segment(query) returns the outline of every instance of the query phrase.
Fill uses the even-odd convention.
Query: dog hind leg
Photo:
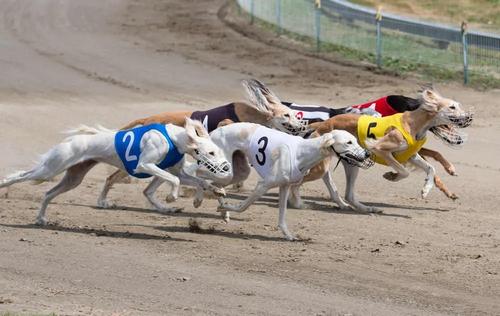
[[[98,199],[97,203],[97,207],[106,209],[107,208],[112,208],[114,205],[107,200],[107,196],[113,185],[115,183],[124,178],[128,176],[128,174],[124,171],[120,169],[116,171],[111,175],[106,178],[106,181]]]
[[[301,209],[303,206],[303,201],[301,197],[300,190],[300,188],[301,184],[297,184],[295,185],[291,185],[289,194],[288,203],[292,208]]]
[[[45,194],[45,198],[42,202],[41,208],[37,216],[36,225],[46,225],[47,223],[46,217],[45,215],[48,204],[56,197],[61,194],[69,191],[77,187],[82,181],[85,176],[98,162],[90,160],[79,164],[74,166],[67,169],[66,173],[62,180],[54,187]]]

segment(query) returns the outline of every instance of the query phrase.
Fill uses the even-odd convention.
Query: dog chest
[[[165,126],[161,124],[152,124],[118,132],[115,136],[115,149],[126,171],[132,176],[139,178],[144,178],[151,177],[151,175],[143,173],[134,173],[142,153],[141,146],[141,140],[146,133],[153,130],[158,131],[165,139],[168,145],[167,152],[162,160],[157,165],[160,169],[165,169],[178,163],[183,158],[183,154],[179,153],[169,136]]]

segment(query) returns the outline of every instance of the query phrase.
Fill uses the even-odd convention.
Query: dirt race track
[[[500,311],[500,222],[498,188],[500,181],[500,113],[500,91],[477,92],[457,84],[437,84],[442,94],[476,107],[477,115],[464,150],[452,150],[431,138],[429,147],[441,150],[457,166],[459,177],[452,177],[437,169],[451,189],[461,197],[456,202],[447,199],[435,189],[425,201],[418,197],[425,175],[417,172],[398,184],[382,179],[385,168],[380,165],[360,174],[357,191],[362,200],[385,210],[383,215],[371,216],[338,210],[327,198],[327,191],[320,182],[307,185],[303,191],[308,207],[288,212],[288,227],[307,242],[285,242],[277,228],[277,190],[271,191],[266,197],[225,225],[218,216],[215,200],[206,200],[200,209],[194,209],[190,198],[180,198],[176,205],[184,206],[184,212],[170,216],[155,213],[141,195],[146,183],[118,184],[109,197],[119,206],[111,211],[94,208],[104,177],[112,170],[102,165],[91,172],[79,188],[58,198],[48,209],[49,226],[43,229],[33,225],[43,193],[56,183],[20,184],[0,193],[0,311],[55,313],[63,315],[244,315],[418,315],[427,314],[498,315]],[[38,155],[64,137],[59,132],[82,123],[117,128],[132,119],[167,110],[208,108],[244,98],[239,80],[255,76],[268,83],[281,98],[301,103],[341,106],[359,103],[391,93],[415,94],[419,80],[372,74],[360,66],[322,61],[306,55],[264,43],[271,40],[291,47],[296,44],[248,29],[224,7],[224,0],[97,0],[75,1],[47,0],[0,0],[0,176],[29,167]],[[197,218],[208,232],[203,234],[189,232],[189,218]],[[344,190],[343,171],[335,171],[336,184]],[[245,189],[250,190],[257,177],[253,174]],[[242,199],[245,193],[231,196]]]

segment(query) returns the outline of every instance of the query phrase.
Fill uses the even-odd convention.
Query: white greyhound
[[[354,136],[345,131],[334,131],[325,134],[318,138],[308,139],[290,135],[252,123],[236,123],[215,129],[210,135],[212,140],[225,152],[227,159],[232,161],[233,167],[229,181],[218,181],[214,184],[226,185],[244,180],[248,175],[250,171],[248,160],[261,177],[256,187],[250,196],[239,205],[228,204],[221,197],[219,209],[228,216],[227,211],[243,212],[271,188],[279,186],[279,227],[287,240],[296,240],[287,227],[285,219],[286,207],[289,189],[292,184],[301,182],[304,176],[308,173],[309,169],[325,158],[335,155],[344,160],[358,166],[374,164],[369,158],[370,154],[359,146]]]
[[[42,156],[40,162],[32,169],[28,171],[20,171],[0,181],[0,188],[9,186],[15,183],[32,180],[39,182],[46,181],[65,171],[67,172],[59,184],[47,192],[41,206],[36,223],[44,226],[47,222],[45,211],[50,201],[61,194],[77,187],[89,170],[99,162],[103,162],[127,171],[132,175],[140,178],[155,176],[154,180],[149,184],[144,193],[153,206],[160,211],[173,212],[177,208],[169,208],[154,197],[153,192],[164,182],[168,182],[172,188],[167,201],[177,200],[180,183],[197,186],[200,193],[204,189],[213,189],[215,193],[222,194],[223,192],[206,181],[190,175],[185,170],[194,168],[188,165],[183,154],[188,154],[198,161],[198,165],[193,164],[204,177],[220,181],[224,181],[231,173],[231,164],[226,160],[223,151],[213,143],[200,122],[186,118],[185,128],[170,124],[166,125],[155,124],[129,130],[117,132],[101,128],[93,128],[82,126],[78,129],[70,132],[75,135],[69,137]]]

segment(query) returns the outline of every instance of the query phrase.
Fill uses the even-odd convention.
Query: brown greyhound
[[[426,171],[425,184],[421,193],[423,197],[427,196],[434,183],[440,183],[436,178],[434,168],[418,154],[426,140],[426,134],[429,129],[438,127],[453,130],[457,123],[457,118],[464,117],[464,112],[456,101],[442,97],[436,92],[430,89],[425,89],[420,96],[421,106],[415,110],[380,118],[356,114],[343,114],[335,116],[323,122],[315,123],[310,126],[315,129],[314,136],[318,136],[336,129],[346,130],[358,137],[360,144],[374,153],[374,160],[379,163],[387,165],[393,168],[395,172],[386,172],[383,177],[391,181],[398,181],[407,177],[410,173],[402,164],[409,162]],[[329,173],[330,159],[326,159],[312,169],[304,181],[311,181],[322,177],[330,192],[332,198],[342,209],[350,206],[340,198]],[[359,202],[354,196],[354,186],[359,168],[344,164],[347,180],[345,197],[348,203],[358,210],[369,212],[379,211]],[[292,188],[290,202],[298,207],[301,203],[298,185]]]

